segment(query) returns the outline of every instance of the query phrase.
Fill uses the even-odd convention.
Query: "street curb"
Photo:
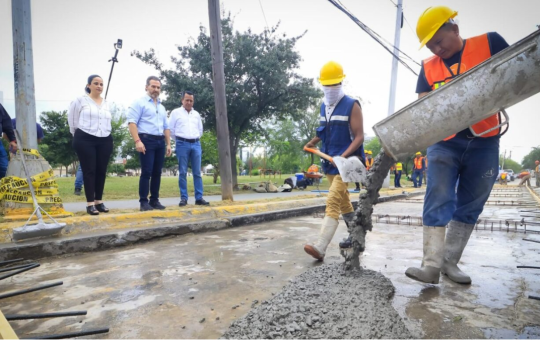
[[[325,211],[326,204],[320,204],[311,206],[260,213],[241,215],[188,223],[172,223],[155,227],[115,231],[101,234],[84,236],[77,236],[61,239],[44,239],[23,243],[6,244],[0,247],[0,261],[4,261],[18,258],[37,259],[53,256],[104,250],[131,245],[148,241],[184,235],[190,233],[200,233],[238,227],[253,224],[294,217],[302,216]],[[380,197],[377,203],[382,203],[423,194],[426,192],[416,192],[414,193]],[[353,202],[353,206],[357,208],[358,202]]]

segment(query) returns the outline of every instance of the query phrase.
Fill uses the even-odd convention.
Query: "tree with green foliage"
[[[201,162],[201,166],[205,166],[210,164],[214,167],[213,178],[213,182],[215,185],[220,174],[219,155],[217,145],[217,137],[215,133],[210,131],[205,131],[200,139],[201,146],[202,152]]]
[[[177,175],[178,171],[178,160],[175,154],[173,153],[171,156],[165,157],[164,161],[163,168],[167,170],[172,174],[175,176]]]
[[[525,169],[530,169],[534,170],[536,167],[535,161],[540,159],[540,146],[538,146],[532,148],[531,152],[524,157],[522,161],[522,168]]]
[[[499,163],[503,168],[504,169],[509,169],[513,170],[516,175],[521,171],[522,167],[519,163],[509,158],[504,159],[504,157],[505,156],[501,155],[499,157]]]
[[[111,113],[112,117],[111,122],[111,133],[113,140],[113,150],[110,161],[110,164],[114,163],[115,158],[122,153],[122,147],[131,140],[128,128],[125,124],[126,118],[125,109],[117,107],[116,105],[112,104],[111,107]]]
[[[65,110],[61,112],[51,111],[43,112],[40,117],[41,124],[44,132],[44,137],[41,142],[48,147],[42,147],[41,151],[44,158],[53,166],[65,166],[67,174],[68,168],[78,159],[72,146],[72,140],[73,138],[69,128],[67,117],[67,111]]]
[[[222,32],[230,149],[231,155],[236,155],[241,141],[249,138],[256,140],[264,135],[263,123],[270,118],[281,120],[286,117],[295,117],[304,112],[322,96],[321,92],[313,86],[313,79],[304,78],[297,73],[301,60],[300,54],[294,48],[302,35],[290,38],[285,33],[278,33],[279,24],[258,34],[249,29],[244,32],[235,31],[233,27],[233,19],[229,13],[221,20]],[[201,25],[198,37],[190,40],[187,45],[178,47],[179,56],[171,58],[176,69],[165,69],[157,57],[154,49],[144,52],[134,51],[133,54],[143,62],[152,66],[158,71],[163,83],[162,90],[167,93],[167,99],[162,102],[168,110],[181,106],[181,93],[186,90],[193,90],[195,99],[194,107],[205,120],[205,129],[214,131],[216,122],[212,81],[213,77],[210,38],[206,28]],[[233,180],[233,185],[237,187],[237,170],[236,157],[231,157]]]

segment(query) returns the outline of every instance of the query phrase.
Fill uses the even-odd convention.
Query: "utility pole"
[[[35,102],[32,38],[31,23],[31,9],[30,0],[12,0],[13,57],[14,71],[15,97],[15,103],[17,123],[17,127],[22,139],[22,144],[19,148],[25,147],[26,148],[37,149],[36,109]]]
[[[394,49],[393,51],[394,55],[392,59],[392,69],[391,78],[389,99],[388,110],[388,116],[392,115],[395,111],[395,101],[397,81],[398,64],[398,60],[400,43],[400,36],[403,20],[402,7],[403,9],[403,0],[398,0],[397,6],[396,17],[395,33],[394,38]],[[390,175],[389,173],[383,183],[383,187],[388,188],[390,180]]]
[[[13,54],[14,75],[15,105],[17,124],[17,130],[21,138],[17,156],[12,157],[7,170],[7,177],[13,176],[23,178],[46,172],[51,168],[48,162],[42,157],[31,155],[25,155],[27,175],[21,157],[23,148],[28,149],[38,149],[37,140],[35,93],[33,63],[32,33],[31,18],[31,7],[30,0],[11,0],[12,16]],[[32,203],[20,203],[24,201],[4,200],[3,209],[4,216],[20,216],[26,214],[30,215],[34,210]],[[39,204],[47,211],[54,211],[57,217],[66,216],[61,203],[52,199],[46,203]],[[49,189],[49,187],[40,187],[40,189]],[[19,189],[24,190],[24,187]]]
[[[233,191],[230,144],[229,140],[228,119],[226,101],[224,68],[220,8],[219,0],[208,0],[208,7],[209,15],[213,76],[213,83],[216,112],[216,126],[221,180],[222,200],[233,200]]]

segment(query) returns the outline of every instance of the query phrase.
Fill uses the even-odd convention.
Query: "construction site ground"
[[[317,262],[303,252],[303,245],[317,238],[323,213],[317,213],[221,230],[186,234],[150,242],[100,251],[40,259],[41,267],[1,281],[3,293],[60,280],[64,285],[2,300],[3,314],[40,313],[71,310],[88,310],[88,316],[10,322],[19,337],[82,330],[107,326],[111,332],[95,336],[99,338],[216,338],[221,336],[233,320],[245,314],[254,306],[278,293],[289,280],[310,268],[328,263],[342,262],[337,243],[348,234],[343,220],[330,246],[324,263]],[[523,239],[540,240],[540,214],[537,197],[527,189],[511,186],[505,187],[496,186],[464,253],[459,266],[472,277],[472,285],[460,285],[442,277],[440,285],[422,284],[403,275],[407,267],[420,265],[422,255],[421,196],[377,204],[374,213],[374,229],[367,237],[367,248],[360,261],[365,268],[379,271],[390,279],[396,288],[393,304],[414,336],[420,338],[540,338],[540,301],[527,298],[540,295],[540,270],[520,268],[516,266],[540,266],[540,244]]]

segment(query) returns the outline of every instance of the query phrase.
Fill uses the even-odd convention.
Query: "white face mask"
[[[341,83],[340,85],[334,86],[323,86],[324,98],[324,102],[326,106],[331,106],[336,104],[344,95],[343,89]]]

